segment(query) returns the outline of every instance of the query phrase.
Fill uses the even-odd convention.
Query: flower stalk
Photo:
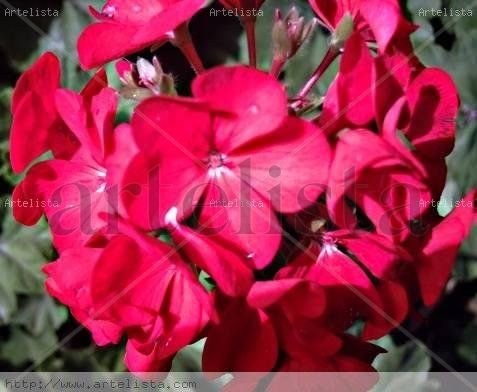
[[[249,59],[249,65],[256,68],[257,64],[256,45],[255,30],[255,26],[256,20],[252,17],[242,17],[242,23],[245,30],[247,40]]]
[[[199,55],[198,54],[189,31],[187,24],[182,24],[174,30],[173,37],[171,40],[172,44],[180,49],[189,62],[192,68],[197,75],[205,71],[203,64]]]

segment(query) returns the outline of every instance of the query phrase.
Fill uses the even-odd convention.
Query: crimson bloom
[[[48,276],[46,285],[49,292],[72,309],[73,315],[84,325],[92,331],[95,342],[100,345],[118,342],[123,333],[127,334],[126,364],[131,371],[137,372],[168,371],[173,357],[179,349],[195,340],[212,315],[209,296],[187,265],[178,255],[175,249],[162,242],[140,233],[124,223],[119,223],[120,235],[98,235],[87,247],[71,248],[62,253],[58,260],[45,266],[44,270]],[[83,264],[77,261],[84,260]]]
[[[90,6],[90,12],[98,21],[85,29],[78,39],[78,52],[81,65],[84,69],[90,69],[110,61],[139,51],[157,44],[163,43],[174,38],[174,31],[189,20],[204,4],[204,0],[142,0],[133,2],[126,0],[108,0],[100,12]]]
[[[418,218],[426,212],[429,208],[432,195],[427,183],[428,174],[424,166],[407,150],[399,150],[377,134],[365,129],[347,130],[340,136],[337,143],[333,162],[331,170],[327,203],[332,221],[341,228],[356,228],[358,223],[357,213],[349,206],[348,201],[352,201],[365,215],[370,221],[372,227],[367,227],[385,236],[398,240],[404,240],[411,232],[410,225],[411,221]]]
[[[102,254],[92,274],[92,296],[96,309],[100,309],[100,317],[112,320],[126,330],[128,337],[126,364],[131,371],[140,372],[166,370],[170,365],[172,358],[178,350],[196,339],[213,314],[208,294],[188,267],[173,248],[159,241],[143,235],[134,235],[134,237],[119,236],[112,239]]]
[[[117,93],[109,88],[104,88],[89,101],[81,95],[65,89],[56,91],[55,98],[56,107],[61,118],[79,143],[75,152],[69,159],[55,159],[43,161],[33,166],[28,172],[25,178],[14,190],[13,198],[19,202],[14,207],[14,215],[17,220],[27,225],[35,224],[43,213],[48,218],[56,248],[60,251],[85,244],[96,231],[111,224],[114,230],[114,216],[121,210],[117,185],[123,172],[123,168],[136,153],[135,145],[128,125],[121,125],[114,131],[113,125],[117,104]],[[28,203],[30,199],[39,203]],[[27,201],[27,207],[23,206],[23,201]]]
[[[193,84],[194,99],[157,97],[144,100],[137,108],[131,122],[136,140],[143,154],[135,159],[126,173],[124,184],[141,184],[142,192],[136,196],[124,194],[124,200],[131,220],[145,228],[157,228],[165,225],[166,212],[177,207],[177,220],[182,221],[200,204],[200,224],[215,232],[219,231],[230,238],[246,251],[252,265],[260,269],[266,266],[275,254],[280,242],[281,230],[273,210],[293,213],[312,203],[323,190],[327,181],[330,156],[329,145],[320,130],[309,122],[288,116],[286,98],[283,88],[273,77],[246,67],[220,67],[199,76]],[[301,162],[300,170],[295,170],[296,159]],[[267,241],[267,246],[263,247],[263,241]]]
[[[398,324],[403,321],[407,313],[408,303],[406,292],[398,281],[401,264],[409,263],[411,258],[404,249],[380,235],[359,230],[353,231],[339,230],[308,235],[305,249],[290,263],[279,271],[276,279],[297,278],[311,280],[326,289],[327,307],[323,317],[329,330],[338,332],[346,330],[358,319],[363,319],[365,323],[363,339],[375,339],[383,336]]]
[[[217,306],[220,310],[220,317],[217,323],[210,329],[204,350],[203,359],[203,371],[255,371],[266,372],[274,369],[279,357],[280,347],[284,344],[286,349],[297,351],[304,348],[305,344],[316,347],[322,346],[319,351],[313,350],[315,354],[319,353],[323,356],[329,355],[339,350],[340,340],[320,327],[319,318],[325,308],[325,298],[319,286],[313,283],[298,279],[287,279],[280,281],[256,282],[245,299],[228,300],[227,298],[216,298]],[[308,324],[314,324],[314,335],[306,334],[311,331]],[[293,343],[301,343],[295,347]]]
[[[20,77],[12,98],[11,164],[17,174],[32,165],[13,192],[13,216],[24,225],[34,225],[44,214],[50,227],[59,259],[44,266],[47,292],[69,307],[74,318],[90,330],[97,345],[115,344],[127,337],[125,363],[135,373],[169,371],[177,351],[207,336],[202,358],[203,371],[236,372],[372,372],[372,362],[383,350],[365,340],[381,338],[406,319],[412,303],[434,304],[448,279],[459,247],[477,219],[477,190],[470,192],[447,217],[440,217],[432,202],[441,198],[447,170],[445,159],[453,148],[459,99],[452,79],[441,70],[424,67],[413,54],[409,36],[415,28],[401,14],[398,0],[310,0],[311,6],[333,34],[326,55],[295,98],[288,97],[284,85],[275,77],[285,58],[274,58],[271,74],[247,66],[219,67],[204,72],[186,25],[206,0],[108,0],[100,12],[89,8],[97,22],[85,28],[77,43],[81,67],[88,69],[168,41],[182,50],[198,74],[191,86],[192,97],[177,97],[172,76],[165,74],[157,60],[139,59],[136,66],[121,59],[115,66],[124,87],[119,93],[107,86],[106,72],[101,69],[80,93],[60,88],[60,63],[52,53],[46,53]],[[251,66],[256,65],[255,16],[265,0],[219,0],[227,9],[236,11],[246,31]],[[311,121],[299,117],[319,104],[306,98],[315,84],[341,53],[338,73],[327,91],[319,117]],[[119,94],[139,101],[129,123],[115,125]],[[306,389],[305,379],[274,376],[267,380],[269,390]],[[275,48],[291,51],[285,25],[273,32]],[[259,375],[237,379],[229,388],[256,389]],[[333,380],[329,390],[350,389]],[[368,391],[373,377],[356,384]],[[52,157],[31,165],[47,151]],[[294,15],[298,31],[304,21]]]
[[[203,354],[203,371],[218,371],[235,372],[254,371],[267,372],[272,370],[281,372],[334,371],[372,371],[370,364],[376,355],[382,351],[377,347],[343,333],[335,334],[327,329],[323,319],[324,312],[328,306],[324,291],[319,285],[312,281],[290,278],[255,283],[245,299],[229,299],[216,295],[216,306],[219,312],[219,318],[210,327]],[[258,376],[237,374],[235,383],[239,389],[241,384],[258,384]],[[270,386],[271,390],[277,390],[278,385],[289,385],[295,378],[291,375],[284,380],[285,384],[280,383],[281,378],[278,374]]]

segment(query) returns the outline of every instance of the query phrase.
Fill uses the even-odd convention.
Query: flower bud
[[[118,60],[115,65],[116,71],[119,77],[121,82],[125,85],[127,84],[134,79],[133,74],[135,72],[134,65],[130,62],[126,60]]]
[[[116,64],[116,69],[120,79],[124,86],[120,93],[125,97],[130,99],[141,100],[154,95],[176,95],[173,77],[164,72],[159,61],[154,56],[152,63],[143,58],[139,58],[135,64],[125,60],[118,61]]]
[[[156,78],[157,74],[156,69],[152,63],[143,58],[139,58],[136,64],[140,82],[144,85],[149,87],[150,85],[154,85]],[[160,72],[162,72],[162,68],[160,68]]]
[[[275,15],[275,21],[272,32],[272,38],[274,50],[274,55],[276,58],[289,59],[295,55],[304,42],[311,34],[315,28],[317,23],[317,19],[312,19],[309,23],[305,24],[304,16],[301,18],[296,7],[292,7],[283,19],[279,9],[276,10]]]

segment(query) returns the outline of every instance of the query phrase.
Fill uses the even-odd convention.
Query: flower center
[[[214,151],[209,154],[208,161],[208,167],[214,169],[221,168],[219,167],[223,166],[226,158],[225,155]]]
[[[113,18],[117,11],[116,7],[112,5],[106,5],[102,10],[102,12],[101,12],[104,17],[111,19]]]
[[[324,234],[321,241],[322,243],[322,247],[321,254],[325,253],[328,257],[329,256],[335,252],[339,251],[336,244],[336,240],[330,236]]]
[[[210,152],[207,160],[208,169],[208,173],[210,177],[214,177],[215,178],[220,177],[223,172],[226,168],[225,164],[226,160],[226,155],[220,153],[215,151],[211,151],[213,152]]]

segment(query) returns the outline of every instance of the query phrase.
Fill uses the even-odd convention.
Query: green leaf
[[[412,35],[412,39],[419,58],[427,66],[433,66],[442,68],[451,74],[457,85],[463,103],[471,104],[475,104],[477,100],[477,74],[474,72],[477,65],[477,57],[468,55],[474,51],[475,41],[477,38],[477,24],[474,17],[467,17],[442,17],[441,19],[443,24],[446,29],[455,33],[455,40],[450,51],[445,50],[444,48],[434,42],[432,29],[429,23],[428,19],[417,17],[415,21],[420,25],[420,29]],[[468,5],[461,5],[460,7],[468,8]],[[474,4],[473,12],[477,12]]]
[[[199,274],[199,281],[202,285],[207,291],[212,291],[216,286],[216,284],[212,278],[206,272],[202,270]]]
[[[461,341],[457,349],[458,355],[464,360],[473,366],[477,366],[477,324],[470,324],[464,331],[462,335]]]
[[[422,9],[426,10],[427,9],[440,9],[441,7],[441,1],[439,0],[409,0],[411,1],[407,1],[407,7],[410,13],[413,17],[415,17],[419,16],[419,10]]]
[[[5,215],[2,230],[0,237],[0,269],[2,272],[0,275],[0,291],[3,295],[0,298],[0,323],[4,324],[8,322],[16,307],[16,295],[21,294],[42,294],[44,290],[43,286],[44,276],[41,271],[41,267],[48,259],[48,257],[51,253],[51,242],[49,232],[39,224],[33,227],[29,227],[23,226],[15,222],[9,209]]]
[[[16,327],[12,328],[9,340],[0,347],[0,358],[6,360],[14,366],[20,366],[26,363],[40,361],[44,359],[44,357],[57,342],[57,338],[53,329],[46,329],[38,336],[31,336],[31,335],[19,328]]]
[[[12,95],[13,91],[13,88],[1,85],[0,88],[0,137],[2,140],[7,137],[11,122],[10,105]]]
[[[206,338],[204,338],[191,345],[187,346],[178,352],[173,361],[171,372],[200,372],[202,369],[201,363],[202,359],[202,354],[204,347]]]
[[[37,336],[41,335],[45,329],[52,328],[56,330],[65,322],[68,316],[68,312],[64,306],[56,305],[51,297],[46,294],[45,295],[31,297],[22,302],[20,308],[13,318],[12,320],[12,324],[22,326],[24,326],[32,335]]]
[[[431,361],[429,356],[424,348],[412,342],[409,342],[401,346],[397,347],[389,336],[379,340],[375,343],[384,348],[389,352],[381,354],[377,357],[373,365],[380,373],[380,378],[378,384],[371,390],[374,392],[397,392],[405,390],[416,391],[425,391],[427,386],[427,374],[431,367]],[[389,372],[400,372],[403,374],[396,375]]]

